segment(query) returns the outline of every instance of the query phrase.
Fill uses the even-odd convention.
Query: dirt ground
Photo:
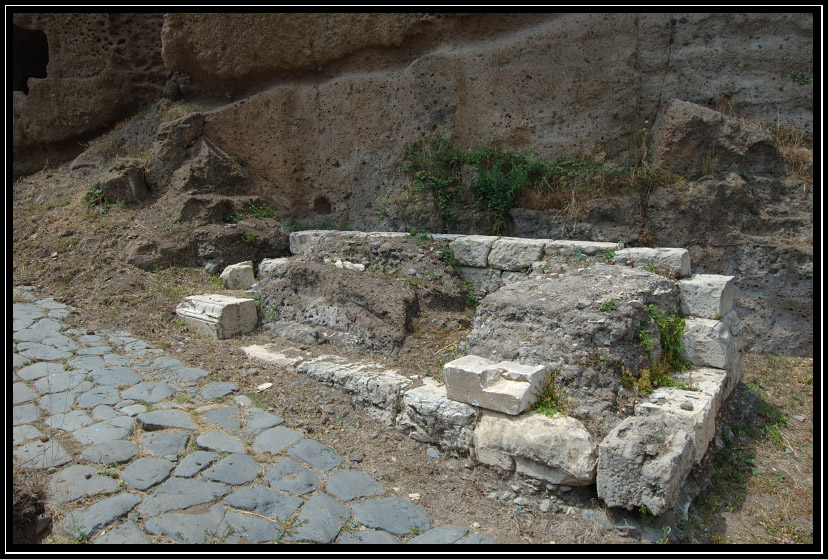
[[[127,330],[188,365],[213,371],[213,379],[235,382],[262,407],[285,418],[286,426],[306,433],[348,458],[361,457],[360,468],[399,496],[413,498],[437,523],[467,526],[502,544],[635,544],[650,540],[677,545],[720,543],[759,544],[821,544],[821,533],[814,538],[813,466],[815,445],[814,439],[813,360],[754,354],[747,359],[743,380],[720,420],[726,426],[720,452],[711,452],[710,482],[695,500],[686,517],[645,518],[636,511],[606,511],[592,487],[561,491],[475,463],[468,457],[428,456],[426,447],[371,419],[351,402],[350,397],[298,373],[247,361],[242,347],[275,342],[272,334],[261,331],[222,341],[191,332],[173,311],[186,295],[224,291],[216,277],[199,268],[169,268],[148,272],[123,263],[123,245],[152,219],[147,208],[118,206],[87,208],[81,199],[89,186],[72,177],[66,166],[18,180],[13,189],[13,285],[37,285],[43,293],[69,305],[76,311],[70,321],[91,331],[102,329]],[[369,357],[411,375],[441,377],[443,364],[456,356],[457,346],[469,334],[474,308],[451,311],[422,308],[398,354]],[[588,517],[602,511],[617,519],[629,514],[641,527],[641,532],[608,529]],[[536,506],[544,499],[551,499],[551,510],[542,513]],[[345,350],[323,345],[315,351],[345,354]],[[266,381],[274,384],[267,392],[255,393],[255,388]],[[522,496],[536,504],[519,506],[511,501]],[[500,499],[507,491],[515,494],[508,500]]]

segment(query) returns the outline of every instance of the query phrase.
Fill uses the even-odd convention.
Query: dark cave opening
[[[44,79],[47,75],[47,67],[49,56],[46,34],[39,30],[27,30],[13,25],[12,70],[12,90],[21,91],[28,96],[28,79],[32,77]]]

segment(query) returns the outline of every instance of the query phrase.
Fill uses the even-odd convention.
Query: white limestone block
[[[186,297],[184,301],[176,307],[176,314],[182,318],[186,323],[196,331],[222,339],[249,332],[255,329],[258,319],[255,303],[252,299],[240,298],[219,294],[203,294]]]

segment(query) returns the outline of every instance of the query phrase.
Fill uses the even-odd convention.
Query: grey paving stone
[[[182,364],[179,360],[165,356],[157,358],[150,364],[150,369],[158,371],[162,371],[181,368]]]
[[[136,385],[122,391],[122,396],[125,398],[152,403],[156,403],[169,398],[175,393],[174,389],[167,384],[154,382],[144,382]]]
[[[429,530],[409,540],[408,544],[450,544],[455,542],[468,534],[468,529],[457,526],[440,526]]]
[[[292,444],[288,450],[288,455],[293,457],[305,463],[318,470],[327,471],[332,469],[344,462],[344,459],[336,453],[333,449],[314,440],[302,438]]]
[[[21,342],[18,346],[19,353],[24,357],[32,360],[49,361],[58,361],[72,357],[72,353],[67,350],[58,349],[49,345],[45,345],[37,342]]]
[[[92,538],[109,524],[123,517],[142,500],[139,496],[128,493],[121,494],[105,499],[86,508],[75,510],[68,513],[58,528],[58,533],[75,540]]]
[[[255,439],[253,445],[254,454],[262,454],[267,452],[276,455],[301,437],[299,433],[295,431],[281,426],[277,426],[266,430],[260,433]]]
[[[78,356],[76,353],[76,356],[66,362],[72,369],[90,372],[97,369],[103,368],[105,365],[104,359],[99,356],[91,355]]]
[[[340,500],[348,502],[358,498],[382,494],[383,490],[380,484],[370,476],[361,471],[353,470],[337,470],[330,474],[326,483],[326,491]]]
[[[233,544],[242,542],[250,544],[265,543],[275,541],[280,538],[283,531],[281,525],[274,521],[233,511],[227,511],[224,518],[224,523],[228,528],[226,531],[227,535],[225,539],[227,543]]]
[[[16,369],[24,366],[30,363],[30,360],[23,356],[17,353],[12,353],[13,363],[13,368]]]
[[[235,407],[229,407],[225,408],[209,411],[203,414],[203,416],[206,420],[222,429],[231,431],[236,430],[241,428],[241,415],[239,409]]]
[[[94,544],[119,545],[127,545],[134,544],[141,545],[153,543],[147,535],[135,522],[128,520],[119,526],[108,530],[91,542]]]
[[[129,366],[134,365],[132,361],[124,356],[112,353],[109,353],[103,356],[104,363],[108,365],[119,366]]]
[[[40,413],[37,407],[32,404],[22,404],[24,405],[13,406],[13,425],[20,425],[34,422],[40,418]]]
[[[86,377],[86,372],[70,371],[62,371],[55,373],[51,373],[35,381],[34,386],[41,394],[48,394],[67,391],[79,387]]]
[[[12,329],[15,333],[26,329],[30,327],[34,322],[34,320],[30,318],[13,318],[13,324]]]
[[[297,495],[303,495],[314,491],[319,487],[321,480],[319,475],[298,464],[290,458],[285,458],[270,470],[265,476],[271,487],[285,491]]]
[[[39,394],[33,390],[26,384],[21,382],[13,383],[12,389],[13,405],[16,405],[32,401],[36,398]]]
[[[35,304],[44,309],[62,309],[66,308],[66,304],[58,302],[51,297],[45,297],[35,301]]]
[[[73,431],[92,424],[94,420],[81,410],[72,410],[68,412],[55,414],[45,420],[45,424],[51,428],[66,431]]]
[[[77,401],[77,406],[83,408],[93,408],[100,405],[113,405],[117,403],[121,400],[120,394],[116,387],[112,386],[97,386],[79,395]]]
[[[59,413],[63,413],[73,410],[77,394],[78,393],[72,391],[57,393],[45,395],[39,399],[38,403],[39,407],[45,411],[46,413],[51,415]]]
[[[13,339],[20,341],[35,342],[40,342],[45,339],[56,335],[63,328],[60,322],[51,318],[41,318],[24,329],[16,330],[13,335]]]
[[[239,390],[239,387],[233,383],[227,382],[212,382],[204,386],[202,390],[202,397],[208,401],[217,398],[221,398]]]
[[[122,425],[109,423],[119,418],[102,422],[96,423],[73,432],[73,436],[80,442],[84,444],[99,444],[128,438],[133,433],[133,428]]]
[[[80,349],[75,352],[75,356],[101,356],[112,352],[113,350],[110,346],[100,345],[101,346],[85,347]]]
[[[245,431],[253,434],[260,433],[265,430],[279,425],[283,423],[285,419],[265,411],[259,408],[249,408],[243,410],[245,418]]]
[[[143,413],[136,416],[138,423],[144,430],[149,431],[171,428],[178,428],[192,430],[198,429],[188,414],[182,411],[170,409],[171,410],[160,410]]]
[[[171,477],[157,487],[150,496],[145,499],[138,508],[141,513],[153,516],[169,511],[185,509],[195,505],[211,502],[221,498],[231,491],[231,486],[226,484],[198,479],[191,479],[179,477]]]
[[[15,464],[18,466],[27,469],[39,469],[55,467],[62,465],[71,461],[71,457],[60,444],[52,440],[45,442],[37,441],[14,448]]]
[[[362,530],[360,531],[343,531],[340,536],[338,544],[400,544],[404,543],[387,532],[376,530]]]
[[[139,453],[139,447],[130,441],[122,440],[113,440],[113,441],[93,445],[84,450],[81,454],[81,458],[93,462],[97,462],[109,465],[114,463],[118,464],[127,462]]]
[[[188,367],[184,367],[174,372],[171,376],[175,378],[179,382],[188,386],[192,386],[199,382],[208,376],[209,372],[203,369]]]
[[[41,344],[52,347],[59,350],[66,351],[71,353],[77,350],[81,347],[71,339],[59,333],[54,333],[40,341]]]
[[[288,541],[308,541],[316,543],[325,544],[333,542],[346,520],[351,519],[351,510],[331,497],[323,494],[315,494],[307,501],[297,519],[297,527],[294,534],[286,536]]]
[[[145,490],[167,479],[174,465],[168,460],[161,458],[140,458],[128,465],[123,471],[121,476],[123,480],[129,487],[139,490]]]
[[[155,518],[148,519],[145,524],[145,528],[150,534],[167,536],[177,543],[182,544],[196,544],[219,543],[220,536],[226,531],[222,528],[225,510],[221,505],[213,505],[208,513],[198,514],[175,512],[166,512]]]
[[[390,497],[359,502],[351,505],[359,524],[372,528],[384,530],[398,536],[410,536],[414,531],[423,532],[432,528],[432,518],[420,508],[409,501],[398,497]]]
[[[144,448],[153,454],[164,458],[171,461],[176,461],[185,454],[188,441],[189,443],[190,434],[185,432],[168,432],[162,431],[145,433],[143,440],[143,444]]]
[[[38,439],[44,435],[36,427],[26,424],[13,427],[13,444],[17,445],[29,440]]]
[[[217,453],[202,451],[195,451],[183,457],[173,474],[174,476],[190,478],[209,466],[221,457]]]
[[[17,376],[23,380],[29,381],[42,378],[54,374],[64,373],[64,365],[57,363],[41,362],[37,362],[24,367],[16,372]]]
[[[457,541],[456,544],[495,544],[496,542],[490,538],[484,535],[477,533],[472,533]]]
[[[117,491],[119,482],[111,477],[98,474],[102,471],[97,468],[85,465],[74,465],[65,468],[55,473],[50,477],[48,485],[48,497],[49,501],[61,504],[73,501],[85,496]]]
[[[271,518],[281,520],[288,520],[304,502],[301,498],[282,494],[265,487],[257,485],[241,488],[235,491],[225,499],[225,504],[231,507],[249,511]]]
[[[148,409],[147,405],[137,403],[128,405],[117,409],[122,413],[128,416],[133,417],[141,413],[145,413]]]
[[[94,382],[100,385],[117,387],[130,386],[135,385],[143,380],[143,376],[128,367],[118,366],[111,366],[92,370],[89,374]]]
[[[89,346],[103,344],[105,340],[103,336],[95,334],[83,334],[78,336],[78,341],[84,344]]]
[[[221,460],[214,466],[204,471],[202,475],[209,480],[228,484],[229,485],[242,485],[253,481],[259,474],[263,473],[263,467],[254,460],[248,454],[231,454]]]
[[[246,449],[245,444],[239,439],[225,433],[216,431],[207,431],[198,436],[195,443],[200,447],[212,451],[230,453],[245,453]]]
[[[32,303],[13,303],[13,319],[27,318],[35,320],[44,316],[45,314],[44,310],[38,306]]]
[[[92,416],[95,420],[102,421],[109,420],[123,415],[121,412],[108,405],[101,404],[94,407],[92,411]]]
[[[233,397],[233,401],[238,404],[242,406],[253,406],[253,402],[248,396],[244,395],[237,395]]]

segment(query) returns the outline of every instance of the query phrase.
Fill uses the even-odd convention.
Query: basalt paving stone
[[[13,405],[16,405],[32,401],[36,398],[39,394],[31,389],[29,386],[21,382],[12,384]]]
[[[27,469],[39,469],[55,467],[62,465],[71,461],[71,457],[59,443],[50,440],[45,442],[39,441],[20,446],[14,449],[15,460],[15,464],[20,467]]]
[[[123,414],[131,417],[135,416],[140,413],[145,413],[148,409],[146,405],[137,403],[135,404],[130,404],[118,409]]]
[[[53,333],[49,336],[44,338],[40,341],[41,344],[72,353],[81,347],[71,339],[59,333]]]
[[[115,463],[119,464],[127,462],[139,453],[139,447],[130,441],[122,440],[114,440],[114,441],[96,444],[88,447],[81,454],[81,458],[88,461],[101,463],[109,465]]]
[[[462,538],[468,534],[468,529],[457,526],[441,526],[429,530],[409,540],[408,544],[451,544]]]
[[[66,350],[58,349],[54,347],[35,342],[23,342],[18,345],[18,350],[21,355],[29,359],[45,361],[58,361],[72,357],[72,353]]]
[[[44,396],[39,399],[38,406],[46,412],[51,415],[59,413],[64,413],[70,411],[74,408],[75,401],[77,397],[77,393],[73,392],[59,392],[61,393],[49,394]]]
[[[224,518],[224,522],[229,528],[227,531],[226,542],[231,544],[238,543],[247,543],[251,544],[264,543],[275,541],[281,536],[283,529],[277,522],[247,514],[231,511],[227,511]]]
[[[191,478],[220,458],[220,454],[204,451],[196,451],[186,455],[181,460],[173,475],[179,477]]]
[[[420,508],[409,501],[398,497],[381,498],[352,504],[351,507],[356,516],[358,523],[367,527],[380,529],[398,536],[409,536],[414,531],[423,532],[432,528],[432,518]]]
[[[130,366],[134,363],[129,359],[123,356],[112,353],[103,355],[104,363],[108,365],[119,366]]]
[[[20,341],[33,342],[40,342],[45,339],[57,335],[61,329],[61,325],[59,321],[49,318],[43,318],[32,323],[29,327],[22,329],[17,329],[13,334],[13,339]]]
[[[232,490],[230,485],[198,479],[191,479],[179,477],[170,477],[153,491],[138,508],[141,513],[153,516],[169,511],[185,509],[197,505],[214,501],[223,497]]]
[[[75,355],[86,356],[101,356],[111,352],[114,350],[109,346],[95,346],[89,347],[82,348],[76,351]]]
[[[13,363],[13,368],[15,369],[23,367],[30,363],[30,360],[22,356],[17,353],[12,353]]]
[[[123,517],[142,500],[139,496],[128,493],[122,493],[112,497],[105,499],[86,508],[74,510],[68,513],[58,527],[58,533],[75,540],[87,539],[94,536],[111,523]]]
[[[102,404],[94,407],[92,411],[92,416],[95,420],[102,421],[110,420],[123,415],[121,412],[116,410],[112,407],[108,405]]]
[[[288,520],[304,502],[300,497],[289,496],[259,485],[239,488],[225,499],[225,504],[231,507],[257,513],[263,516],[281,520]]]
[[[482,544],[494,544],[495,542],[491,539],[484,535],[476,533],[471,533],[457,541],[456,544],[471,544],[475,545]]]
[[[94,334],[85,334],[78,337],[78,341],[88,346],[103,344],[104,340],[102,336]]]
[[[95,383],[101,385],[119,387],[136,385],[143,380],[143,376],[130,368],[119,366],[112,366],[92,370],[89,375]]]
[[[321,480],[319,475],[298,464],[290,458],[285,458],[270,470],[265,476],[271,487],[291,493],[295,495],[303,495],[314,491],[319,487]]]
[[[311,439],[303,439],[298,440],[292,444],[288,450],[288,455],[293,457],[309,465],[318,470],[325,471],[329,471],[344,462],[343,458],[337,454],[329,447]]]
[[[351,519],[351,509],[325,494],[314,494],[305,504],[297,519],[297,527],[295,533],[287,537],[287,541],[308,541],[316,543],[325,544],[333,542],[346,520]]]
[[[340,536],[338,543],[341,544],[400,544],[404,543],[387,532],[375,530],[363,530],[361,531],[343,531]]]
[[[80,386],[84,381],[86,374],[85,372],[69,371],[61,371],[63,372],[51,373],[35,381],[34,386],[40,393],[47,394],[68,391]],[[89,388],[93,387],[90,383]]]
[[[66,362],[73,369],[87,371],[91,371],[105,367],[105,362],[102,357],[94,355],[86,355],[82,356],[76,356]]]
[[[260,433],[255,439],[253,445],[254,454],[261,454],[268,452],[275,455],[279,453],[301,437],[298,432],[284,427],[277,426],[266,430]]]
[[[239,387],[233,383],[227,382],[212,382],[204,386],[202,390],[202,397],[207,401],[226,396],[239,390]]]
[[[204,369],[188,367],[184,367],[166,375],[167,378],[175,379],[176,381],[188,386],[192,386],[208,376],[210,373]]]
[[[200,447],[210,451],[230,453],[246,453],[246,446],[241,440],[225,433],[216,431],[208,431],[198,436],[195,443]]]
[[[100,422],[77,430],[73,432],[73,436],[80,442],[84,444],[97,444],[126,439],[132,434],[133,430],[132,424],[128,426],[124,424],[112,423],[120,418],[115,418],[106,422]],[[131,418],[125,418],[132,422]]]
[[[142,401],[150,403],[156,403],[170,398],[175,392],[172,387],[164,383],[150,382],[136,384],[136,385],[122,391],[123,398]]]
[[[209,480],[236,486],[245,484],[253,481],[259,474],[263,473],[264,468],[254,460],[247,454],[231,454],[221,460],[214,466],[204,471],[202,475]]]
[[[28,381],[39,379],[50,375],[63,373],[65,370],[63,364],[44,362],[38,362],[24,367],[16,372],[17,376],[23,380]]]
[[[243,410],[245,418],[245,424],[244,431],[255,434],[260,433],[265,430],[279,425],[283,423],[285,419],[265,411],[259,408],[248,408]]]
[[[330,474],[326,483],[326,491],[340,500],[348,502],[358,498],[382,494],[383,490],[380,484],[370,476],[360,471],[354,470],[337,470]]]
[[[121,475],[122,479],[129,487],[139,490],[145,490],[160,483],[168,478],[174,464],[168,460],[161,458],[140,458],[128,465],[123,471]]]
[[[154,455],[159,456],[168,460],[175,461],[186,452],[186,447],[191,435],[185,432],[169,432],[161,431],[159,432],[151,432],[145,433],[143,440],[143,447]]]
[[[128,520],[121,525],[111,529],[102,534],[91,543],[96,544],[123,545],[137,544],[139,545],[146,544],[152,544],[151,540],[141,528],[134,521]]]
[[[81,410],[72,410],[65,413],[58,413],[51,416],[43,422],[51,428],[66,431],[74,431],[92,424],[94,420]]]
[[[164,513],[157,517],[148,519],[145,524],[145,528],[150,534],[167,536],[177,543],[182,544],[202,544],[209,543],[219,535],[225,533],[222,526],[225,513],[225,509],[220,505],[213,505],[207,513],[200,514],[194,513],[170,512]]]
[[[191,430],[198,429],[187,413],[179,410],[170,409],[168,410],[160,410],[143,413],[136,416],[138,422],[144,430],[149,431],[170,428],[179,428]]]
[[[85,465],[75,465],[67,467],[51,476],[48,485],[48,501],[61,504],[70,502],[85,496],[103,493],[109,493],[117,491],[119,482],[106,475],[99,475],[99,469]]]
[[[228,407],[220,409],[208,411],[202,415],[206,420],[222,429],[233,431],[241,428],[241,413],[237,407]]]
[[[182,367],[182,362],[176,359],[168,357],[159,357],[152,361],[149,367],[151,370],[162,371],[168,371],[172,369],[177,369]]]
[[[100,405],[113,405],[121,401],[121,395],[115,386],[97,386],[79,395],[77,401],[77,405],[82,408],[93,408]]]
[[[26,424],[17,426],[13,426],[13,444],[16,445],[20,444],[29,440],[38,439],[44,435],[36,427]]]
[[[30,423],[37,421],[40,417],[40,413],[37,407],[32,404],[25,404],[23,405],[13,406],[13,425],[18,425]]]

